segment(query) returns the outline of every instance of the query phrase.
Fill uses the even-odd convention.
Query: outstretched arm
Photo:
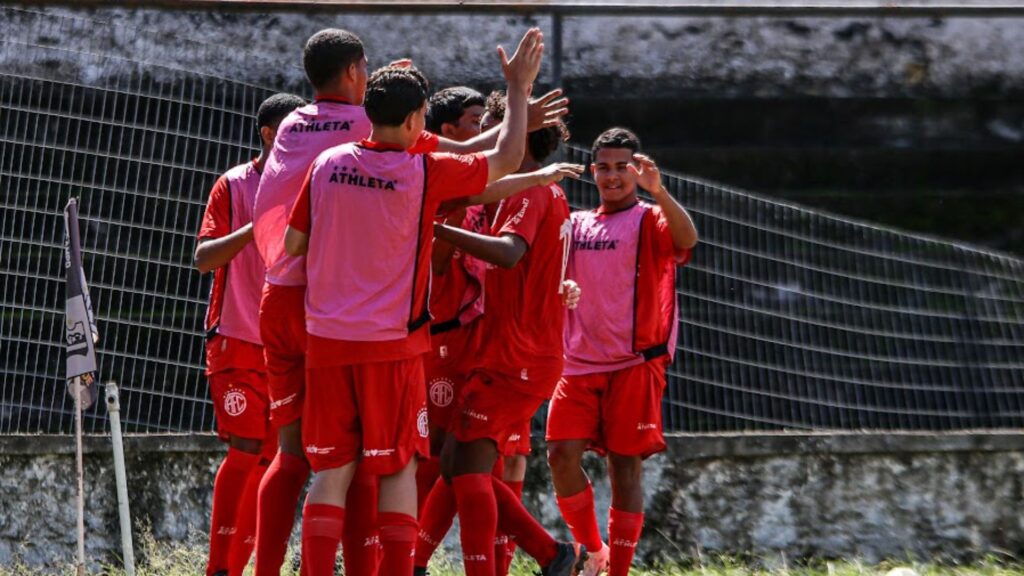
[[[557,125],[560,119],[569,113],[568,98],[561,97],[563,93],[561,89],[555,89],[540,97],[530,100],[527,110],[527,132],[531,132]],[[501,128],[500,124],[466,141],[457,141],[439,137],[438,151],[462,154],[479,152],[495,148]]]
[[[501,200],[533,186],[544,186],[562,181],[566,177],[579,178],[584,170],[584,166],[576,164],[562,163],[556,163],[541,168],[533,172],[512,174],[489,184],[481,194],[454,201],[461,202],[466,205],[487,204]]]
[[[218,238],[200,240],[194,255],[194,264],[197,270],[204,274],[225,265],[253,239],[253,233],[252,222],[226,235]]]
[[[435,224],[434,233],[436,238],[449,242],[476,258],[503,268],[513,268],[527,251],[528,245],[524,239],[514,234],[504,234],[498,237],[479,234],[442,224]]]

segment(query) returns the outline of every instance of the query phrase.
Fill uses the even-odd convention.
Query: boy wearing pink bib
[[[218,179],[211,191],[198,236],[195,263],[200,272],[214,271],[214,277],[205,325],[207,330],[206,367],[220,437],[230,444],[228,453],[215,479],[207,574],[240,575],[250,556],[255,533],[255,509],[258,485],[277,447],[272,437],[268,408],[266,373],[258,321],[260,294],[265,269],[252,240],[253,205],[262,169],[279,123],[291,110],[305,103],[300,97],[278,93],[262,103],[256,116],[263,147],[259,157],[229,170]]]
[[[518,96],[515,110],[501,130],[496,149],[477,155],[414,154],[407,151],[423,133],[427,82],[415,69],[392,66],[376,71],[369,81],[364,105],[373,125],[369,139],[329,149],[315,159],[290,216],[284,244],[290,256],[306,255],[307,384],[302,427],[304,450],[316,475],[303,511],[303,559],[309,576],[333,575],[335,554],[345,526],[345,503],[357,464],[380,478],[379,519],[383,574],[411,574],[417,529],[415,475],[417,455],[429,455],[423,357],[430,347],[428,297],[433,220],[442,203],[469,195],[476,204],[500,199],[483,193],[487,184],[513,171],[523,156],[528,92],[538,71],[543,47],[539,30],[529,30],[511,61],[502,56],[505,75]]]
[[[593,145],[592,173],[602,201],[598,209],[572,213],[573,239],[567,274],[579,284],[583,296],[577,309],[567,311],[563,335],[565,364],[562,377],[551,400],[547,425],[549,459],[559,507],[575,538],[593,552],[582,574],[591,576],[606,572],[611,576],[627,576],[643,521],[642,460],[665,449],[661,420],[661,399],[665,385],[665,371],[675,351],[678,321],[675,292],[676,267],[687,264],[698,235],[687,213],[663,186],[656,163],[639,152],[639,139],[627,129],[613,128],[600,135]],[[592,488],[581,466],[582,455],[588,448],[608,456],[613,501],[609,513],[609,546],[603,543],[597,525]],[[640,202],[637,197],[637,186],[651,193],[657,205]]]

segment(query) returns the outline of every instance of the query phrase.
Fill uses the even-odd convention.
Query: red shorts
[[[271,437],[267,391],[267,379],[264,373],[250,370],[227,369],[208,375],[208,379],[216,416],[218,436],[225,441],[230,436],[248,439],[269,440],[269,444],[276,446],[276,441]]]
[[[468,376],[458,363],[450,361],[450,358],[441,358],[442,353],[435,344],[429,353],[424,356],[424,362],[427,399],[428,417],[429,423],[446,431],[450,430],[453,417],[458,401]],[[447,354],[449,350],[445,349],[443,353]]]
[[[305,376],[306,331],[304,306],[305,286],[281,286],[265,283],[260,306],[260,328],[268,377],[268,386],[270,402],[270,415],[275,426],[281,427],[294,422],[302,417]]]
[[[530,424],[533,416],[545,400],[541,397],[528,395],[508,385],[509,378],[498,374],[473,371],[461,396],[458,413],[453,420],[455,439],[461,442],[469,442],[481,439],[489,439],[495,442],[499,454],[510,455],[518,453],[524,433],[528,444]]]
[[[630,367],[612,371],[565,377],[558,384],[549,407],[546,437],[548,441],[585,439],[590,441],[590,448],[602,454],[609,452],[622,455],[647,457],[664,450],[666,446],[663,435],[661,402],[666,383],[667,359],[661,358]]]
[[[503,456],[514,456],[518,455],[525,456],[529,456],[532,452],[531,436],[533,416],[529,420],[523,423],[519,432],[514,433],[510,436]]]
[[[360,467],[372,475],[390,475],[402,470],[415,455],[429,456],[428,429],[422,355],[410,359],[372,363],[308,368],[302,434],[306,455],[314,471],[337,468],[361,458]]]

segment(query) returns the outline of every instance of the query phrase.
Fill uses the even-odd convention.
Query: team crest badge
[[[229,416],[239,416],[246,410],[247,402],[245,395],[237,390],[231,390],[225,395],[223,403],[225,411]]]
[[[420,436],[424,438],[428,437],[428,416],[427,409],[424,407],[419,410],[417,417],[417,429]]]
[[[454,400],[454,385],[450,380],[443,378],[438,378],[431,382],[429,390],[429,395],[431,403],[436,406],[441,408],[446,407]]]

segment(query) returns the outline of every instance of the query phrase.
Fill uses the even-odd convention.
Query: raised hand
[[[633,158],[637,165],[628,164],[628,170],[636,176],[638,185],[643,189],[653,194],[662,191],[662,184],[660,171],[654,160],[643,154],[634,154]]]
[[[568,114],[568,98],[561,97],[563,92],[559,87],[538,98],[531,99],[528,106],[527,132],[532,132],[556,125],[560,118]]]
[[[565,177],[578,178],[583,174],[585,167],[579,164],[563,163],[554,163],[543,167],[535,172],[538,179],[538,185],[547,185],[552,183],[561,182]]]
[[[499,46],[497,50],[501,59],[503,74],[509,86],[528,91],[539,72],[544,49],[543,34],[539,28],[531,28],[525,33],[512,57],[508,57],[503,47]]]
[[[396,60],[389,63],[388,67],[409,68],[413,67],[413,61],[409,58],[405,58]]]

